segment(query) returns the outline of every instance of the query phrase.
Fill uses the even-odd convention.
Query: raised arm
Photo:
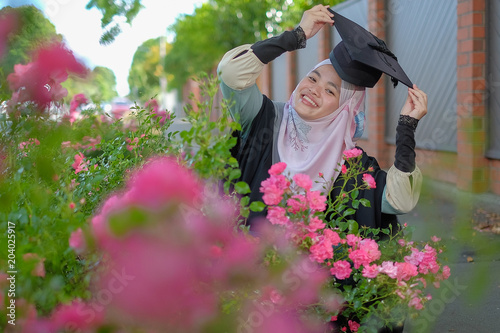
[[[395,162],[388,172],[382,211],[385,213],[402,214],[410,211],[414,208],[418,201],[420,193],[422,181],[422,175],[420,169],[416,166],[415,159],[415,141],[414,134],[419,120],[427,114],[427,95],[415,85],[413,89],[409,88],[407,98],[401,112],[396,131],[396,145]]]

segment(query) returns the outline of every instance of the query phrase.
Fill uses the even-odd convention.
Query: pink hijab
[[[285,105],[283,117],[278,135],[277,147],[280,160],[288,165],[285,174],[289,171],[292,176],[298,173],[309,175],[313,182],[313,190],[320,190],[325,193],[329,193],[333,184],[339,173],[343,160],[343,150],[355,148],[355,140],[361,136],[364,125],[364,112],[365,88],[356,86],[342,80],[339,108],[327,116],[311,121],[303,120],[292,107],[295,90],[289,100]],[[324,65],[332,64],[328,58],[316,65],[312,70]],[[319,176],[321,172],[327,181],[326,185]]]

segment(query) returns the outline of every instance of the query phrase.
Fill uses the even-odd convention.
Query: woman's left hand
[[[404,105],[401,111],[401,115],[408,115],[411,117],[419,120],[427,114],[427,95],[414,84],[413,87],[408,89],[408,96]]]

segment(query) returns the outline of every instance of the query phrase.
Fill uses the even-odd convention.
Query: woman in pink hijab
[[[339,166],[343,161],[343,151],[356,147],[356,140],[363,134],[364,122],[365,88],[374,86],[385,70],[378,64],[367,65],[351,59],[349,49],[358,32],[372,38],[361,52],[361,58],[376,59],[389,58],[382,63],[398,69],[399,73],[392,78],[394,82],[400,81],[409,86],[407,99],[402,109],[397,129],[395,162],[388,172],[381,170],[376,160],[363,152],[362,162],[365,169],[372,168],[377,187],[372,190],[361,191],[360,197],[370,200],[372,207],[360,207],[352,217],[362,225],[380,228],[397,227],[397,215],[406,213],[413,209],[418,200],[422,178],[420,171],[415,164],[414,133],[418,122],[427,112],[427,95],[411,83],[397,63],[395,56],[386,48],[385,43],[352,22],[331,11],[328,6],[318,5],[304,12],[300,25],[292,31],[287,31],[278,36],[251,44],[239,46],[225,54],[218,67],[223,97],[232,101],[231,112],[234,119],[240,122],[242,129],[238,134],[238,143],[233,152],[239,162],[242,173],[241,177],[251,188],[250,201],[263,200],[259,189],[262,181],[268,178],[271,165],[280,161],[287,163],[287,169],[291,174],[302,173],[310,176],[316,188],[332,196],[337,195]],[[330,58],[319,63],[301,80],[286,103],[271,100],[260,92],[255,82],[265,65],[283,53],[305,47],[307,40],[311,38],[326,24],[336,25],[344,40],[331,51]],[[316,183],[320,173],[331,183],[326,184]],[[256,215],[251,215],[248,221],[252,229],[257,222]],[[374,51],[379,57],[371,56]]]

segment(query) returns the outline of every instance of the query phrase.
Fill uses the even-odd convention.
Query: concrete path
[[[407,320],[404,332],[420,333],[425,332],[489,333],[500,332],[500,235],[490,232],[482,232],[475,229],[479,222],[487,222],[488,219],[496,221],[500,215],[500,197],[489,194],[474,195],[461,192],[449,185],[435,183],[425,188],[418,205],[413,212],[401,217],[400,221],[416,227],[413,240],[429,240],[432,235],[440,236],[447,246],[448,262],[451,269],[451,278],[438,289],[429,288],[433,298],[422,312],[419,318]]]

